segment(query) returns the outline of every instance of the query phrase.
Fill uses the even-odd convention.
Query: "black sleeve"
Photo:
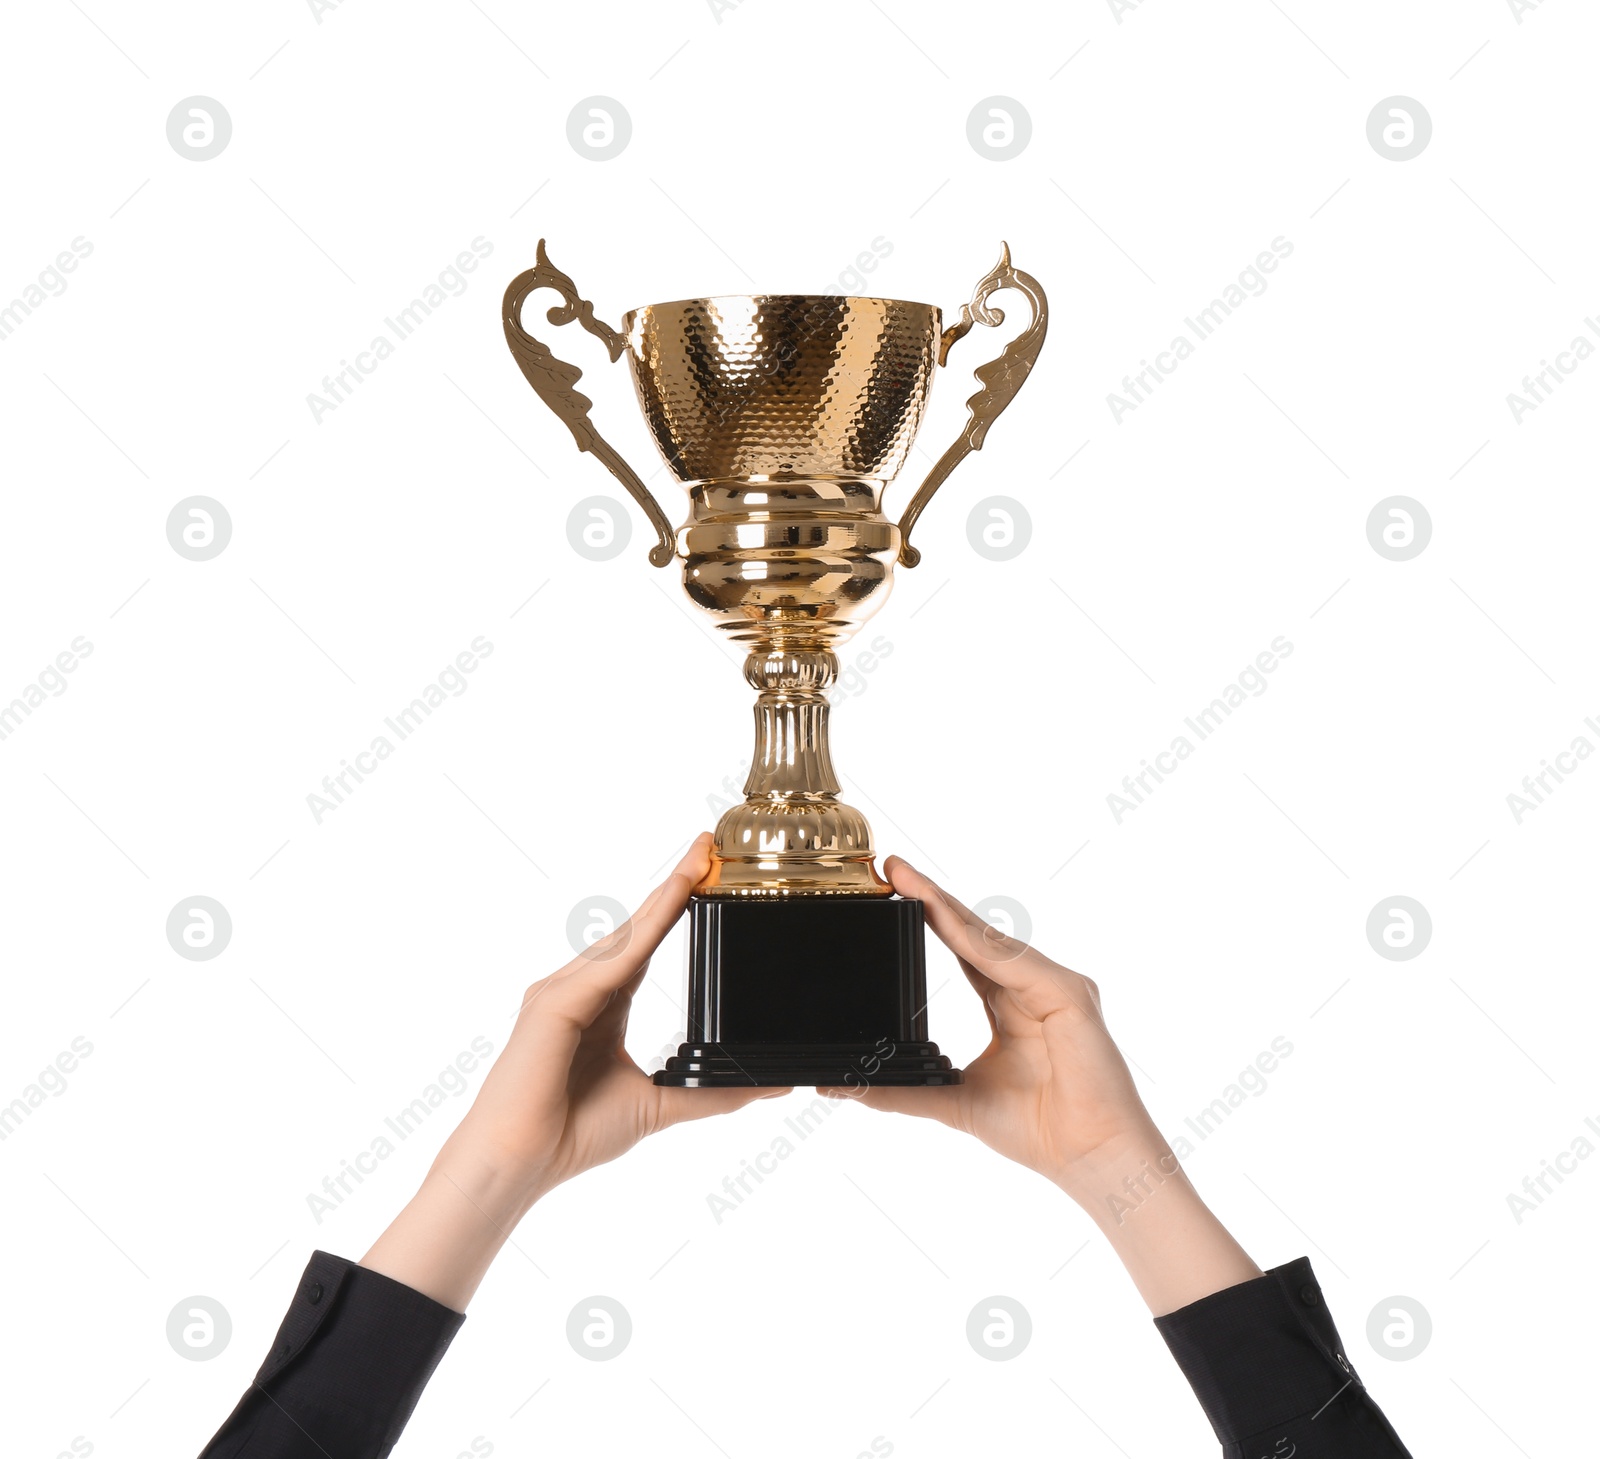
[[[311,1257],[267,1357],[246,1394],[199,1459],[381,1459],[395,1445],[421,1393],[465,1317],[395,1280],[318,1250]]]
[[[1228,1459],[1356,1459],[1410,1459],[1409,1452],[1369,1395],[1350,1362],[1307,1259],[1303,1257],[1258,1278],[1217,1292],[1154,1321],[1208,1416]]]

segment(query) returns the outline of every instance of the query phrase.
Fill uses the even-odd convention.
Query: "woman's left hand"
[[[688,1089],[656,1086],[623,1048],[631,1001],[647,972],[651,956],[684,911],[691,891],[707,870],[711,837],[703,833],[676,868],[626,923],[526,990],[509,1042],[491,1067],[469,1112],[442,1148],[417,1195],[362,1260],[362,1264],[462,1311],[491,1261],[530,1206],[550,1189],[594,1166],[613,1160],[645,1137],[680,1122],[731,1111],[755,1100],[790,1092],[771,1088]]]
[[[702,833],[673,872],[623,925],[588,947],[563,968],[528,987],[508,1044],[489,1072],[468,1115],[452,1139],[511,1178],[524,1182],[532,1199],[589,1168],[613,1160],[642,1139],[680,1122],[735,1110],[754,1100],[789,1092],[773,1088],[689,1089],[656,1086],[626,1051],[623,1043],[631,1004],[659,944],[684,911],[692,888],[706,872],[711,836]]]

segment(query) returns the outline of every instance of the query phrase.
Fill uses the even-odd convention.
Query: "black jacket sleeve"
[[[319,1250],[311,1258],[266,1360],[250,1388],[199,1459],[385,1459],[465,1317],[396,1281]],[[1412,1459],[1408,1451],[1371,1398],[1350,1363],[1307,1259],[1302,1258],[1155,1320],[1158,1329],[1198,1397],[1229,1459]]]
[[[1306,1257],[1156,1319],[1156,1324],[1205,1411],[1228,1459],[1363,1459],[1411,1459],[1408,1451],[1366,1390],[1350,1362]]]
[[[395,1280],[318,1250],[311,1257],[269,1353],[246,1394],[199,1459],[381,1459],[395,1445],[421,1393],[465,1317]]]

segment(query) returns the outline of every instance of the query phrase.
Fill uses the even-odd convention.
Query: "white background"
[[[306,1200],[479,1035],[499,1049],[523,985],[568,958],[567,916],[596,895],[633,904],[692,833],[748,750],[749,691],[635,526],[628,551],[595,564],[567,544],[570,506],[618,488],[532,395],[502,344],[498,301],[541,237],[605,320],[646,301],[720,292],[830,291],[875,237],[893,245],[867,291],[958,307],[1005,239],[1051,295],[1052,328],[1035,376],[918,528],[924,556],[867,631],[893,647],[835,716],[835,757],[880,838],[968,899],[1013,897],[1043,948],[1102,982],[1108,1015],[1170,1137],[1280,1036],[1294,1052],[1188,1163],[1195,1182],[1263,1267],[1310,1253],[1356,1366],[1418,1455],[1573,1452],[1600,1160],[1585,1160],[1519,1225],[1506,1202],[1595,1117],[1592,759],[1518,824],[1505,798],[1600,715],[1592,644],[1596,361],[1518,424],[1505,398],[1600,312],[1592,223],[1594,15],[1574,0],[1359,3],[913,6],[908,0],[597,5],[147,5],[26,6],[8,16],[2,301],[17,296],[78,236],[94,250],[0,345],[6,417],[0,702],[20,694],[80,634],[94,651],[0,746],[6,985],[0,1104],[80,1036],[94,1051],[2,1144],[7,1455],[194,1453],[248,1385],[311,1248],[357,1257],[406,1199],[471,1092],[452,1100],[318,1225]],[[398,1451],[714,1455],[964,1454],[1029,1445],[1082,1456],[1205,1454],[1215,1443],[1130,1285],[1084,1216],[1041,1180],[942,1128],[843,1107],[721,1225],[706,1199],[811,1099],[810,1093],[667,1134],[536,1208],[490,1276]],[[469,685],[319,825],[305,800],[479,634],[494,645]],[[1269,684],[1119,825],[1106,798],[1280,634],[1295,646]],[[1141,408],[1115,421],[1106,397],[1280,236],[1294,253]],[[493,254],[339,409],[314,420],[306,398],[479,236]],[[624,455],[656,468],[623,372],[576,329],[553,337]],[[979,329],[954,354],[895,507],[950,438],[996,335]],[[679,1033],[682,945],[676,935],[639,998],[630,1042],[646,1062]],[[982,1015],[941,948],[930,955],[933,1035],[959,1060],[981,1046]],[[593,1293],[625,1304],[635,1335],[616,1361],[586,1362],[565,1341],[568,1310]],[[968,1311],[994,1293],[1026,1305],[1034,1338],[1013,1362],[982,1361],[964,1338]],[[185,1362],[166,1342],[167,1313],[197,1293],[230,1312],[233,1340],[212,1362]],[[165,940],[168,911],[198,894],[229,909],[233,940],[214,961],[184,961]],[[193,494],[223,502],[234,532],[221,556],[192,563],[167,545],[167,513]],[[1365,1338],[1368,1312],[1398,1294],[1427,1308],[1434,1337],[1415,1361],[1389,1362]],[[565,135],[573,105],[598,93],[626,106],[633,139],[613,161],[582,158]],[[1420,957],[1387,961],[1366,940],[1368,912],[1397,894],[1427,907],[1434,933]],[[1032,543],[1002,564],[968,546],[967,514],[995,494],[1026,504]],[[1368,545],[1368,512],[1395,494],[1426,506],[1432,541],[1405,563]],[[1432,115],[1431,145],[1403,163],[1368,144],[1368,113],[1400,94]],[[202,163],[168,145],[167,114],[195,94],[227,108],[231,143]],[[968,112],[999,94],[1031,115],[1031,144],[1003,163],[968,145]]]

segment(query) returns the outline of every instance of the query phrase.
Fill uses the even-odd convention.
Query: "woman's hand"
[[[417,1195],[361,1263],[461,1311],[509,1233],[540,1195],[587,1169],[614,1159],[645,1137],[679,1122],[734,1110],[754,1100],[788,1093],[786,1089],[693,1089],[656,1087],[622,1046],[632,998],[648,971],[650,958],[687,904],[690,891],[705,873],[711,837],[699,836],[681,862],[627,922],[555,973],[528,988],[509,1041],[485,1078],[472,1107],[442,1149]]]
[[[673,873],[622,926],[587,948],[562,969],[527,988],[509,1043],[491,1068],[469,1113],[451,1140],[527,1187],[530,1200],[589,1168],[613,1160],[642,1139],[679,1122],[734,1110],[756,1099],[787,1093],[786,1089],[687,1089],[656,1086],[622,1047],[632,999],[647,973],[651,956],[683,912],[692,888],[705,873],[711,836],[699,836]]]
[[[1117,1163],[1120,1154],[1161,1139],[1137,1092],[1125,1061],[1106,1029],[1097,985],[1026,944],[1005,936],[899,857],[890,857],[884,869],[899,894],[924,900],[927,923],[957,958],[963,972],[984,1003],[991,1031],[989,1046],[966,1067],[962,1085],[925,1088],[869,1087],[857,1097],[869,1107],[935,1118],[976,1137],[1006,1157],[1033,1169],[1075,1195],[1095,1182],[1094,1172]],[[835,1098],[852,1092],[834,1089]]]
[[[1106,1235],[1153,1313],[1166,1314],[1223,1288],[1258,1277],[1261,1271],[1202,1202],[1140,1099],[1125,1061],[1106,1029],[1097,985],[1025,944],[1003,935],[898,857],[884,864],[897,893],[924,900],[927,922],[953,953],[985,1005],[992,1034],[987,1048],[965,1068],[965,1082],[958,1086],[819,1090],[835,1097],[855,1097],[871,1108],[931,1117],[976,1136],[992,1149],[1048,1177],[1083,1207]]]

